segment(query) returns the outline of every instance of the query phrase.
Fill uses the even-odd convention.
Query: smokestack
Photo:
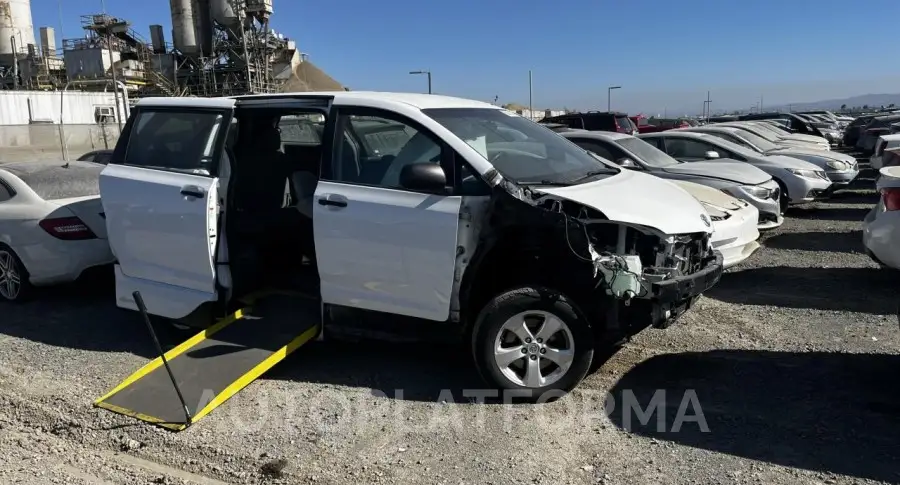
[[[40,27],[39,32],[40,32],[41,52],[43,57],[54,57],[56,52],[55,37],[55,30],[51,27]]]

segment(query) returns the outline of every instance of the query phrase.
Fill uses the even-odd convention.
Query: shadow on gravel
[[[294,353],[277,366],[265,374],[263,378],[372,389],[372,395],[392,399],[436,403],[446,400],[461,404],[476,404],[473,394],[467,390],[483,391],[487,386],[479,375],[471,360],[471,350],[462,345],[446,344],[435,344],[387,343],[378,341],[364,342],[343,342],[332,341],[313,343]],[[617,347],[596,355],[590,373],[594,372],[622,348]],[[487,397],[485,404],[502,404],[502,399]]]
[[[865,249],[862,243],[862,230],[844,232],[811,232],[785,233],[774,235],[765,239],[763,245],[770,248],[790,250],[819,251],[854,253],[865,253]]]
[[[266,374],[266,378],[353,387],[371,388],[373,394],[391,399],[431,402],[438,402],[447,397],[447,391],[452,393],[453,402],[460,403],[468,402],[462,392],[466,389],[483,389],[485,386],[465,349],[461,345],[437,344],[420,345],[407,343],[365,342],[331,342],[315,342],[293,354]]]
[[[850,221],[862,221],[871,208],[867,207],[852,208],[819,206],[820,207],[798,207],[789,209],[788,215],[792,217],[803,219],[818,220]]]
[[[642,362],[623,376],[612,390],[616,405],[610,417],[616,425],[637,434],[702,449],[780,465],[894,483],[900,480],[900,456],[897,452],[897,438],[900,434],[900,388],[896,384],[900,355],[872,354],[806,353],[725,350],[708,352],[659,355]],[[659,414],[649,415],[645,425],[623,403],[632,402],[648,412],[656,390],[664,390],[665,407],[657,409],[664,414],[664,431],[658,427]],[[710,432],[703,432],[697,422],[685,421],[677,432],[672,429],[688,391],[696,391],[696,398],[681,416],[703,416]]]
[[[845,191],[839,191],[832,195],[828,202],[843,204],[866,204],[875,205],[878,201],[879,197],[878,193],[873,190],[847,190]]]
[[[127,352],[146,357],[156,356],[153,345],[139,314],[117,308],[114,300],[115,290],[112,275],[103,274],[84,278],[73,284],[38,289],[29,302],[1,305],[0,334],[29,340],[53,346],[104,352]],[[168,325],[157,323],[156,327],[162,346],[175,345],[187,337]]]
[[[900,285],[896,272],[874,268],[803,268],[779,266],[746,269],[725,274],[718,284],[704,294],[718,300],[738,304],[767,305],[791,308],[804,308],[822,310],[846,311],[882,315],[895,315],[897,311],[897,296]]]

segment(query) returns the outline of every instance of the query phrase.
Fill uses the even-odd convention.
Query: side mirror
[[[720,158],[719,152],[715,151],[708,151],[704,153],[704,157],[708,160],[712,160]]]
[[[616,161],[616,163],[622,167],[625,168],[635,168],[636,166],[635,162],[632,160],[628,158],[622,158]]]
[[[447,183],[446,176],[440,165],[433,163],[415,163],[403,167],[400,174],[400,185],[404,188],[415,191],[436,192],[441,192],[445,190]]]

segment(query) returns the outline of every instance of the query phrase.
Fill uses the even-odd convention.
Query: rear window
[[[213,166],[217,136],[224,116],[221,112],[207,111],[156,111],[140,110],[131,130],[124,160],[125,164],[140,167],[189,173],[200,175],[210,175]]]
[[[62,162],[28,162],[0,165],[0,169],[6,170],[19,178],[42,198],[48,200],[99,195],[99,175],[105,166],[91,162],[73,161],[68,163]]]
[[[626,116],[616,116],[616,122],[619,129],[627,131],[632,131],[636,128],[632,121]]]

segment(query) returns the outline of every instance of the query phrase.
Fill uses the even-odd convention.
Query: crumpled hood
[[[758,168],[746,163],[727,159],[721,159],[713,161],[706,161],[688,162],[664,167],[662,170],[669,173],[725,180],[747,185],[755,185],[763,183],[771,179],[771,176]]]
[[[766,152],[767,155],[782,155],[801,159],[825,168],[827,161],[839,161],[847,163],[851,165],[856,162],[855,158],[849,155],[834,151],[828,151],[796,147],[784,147]]]
[[[783,155],[775,154],[773,155],[767,155],[763,157],[765,161],[782,168],[800,169],[807,170],[818,170],[822,168],[819,165],[803,160],[789,156]]]
[[[702,203],[707,204],[727,210],[734,211],[747,206],[749,204],[718,190],[701,184],[685,181],[673,180],[670,182],[674,183],[689,193]],[[705,208],[712,214],[708,206]]]
[[[703,232],[712,233],[712,227],[707,212],[697,199],[680,187],[666,180],[650,175],[623,169],[619,174],[589,183],[559,187],[546,187],[534,188],[538,192],[549,194],[588,206],[601,212],[610,220],[654,228],[668,235]]]

